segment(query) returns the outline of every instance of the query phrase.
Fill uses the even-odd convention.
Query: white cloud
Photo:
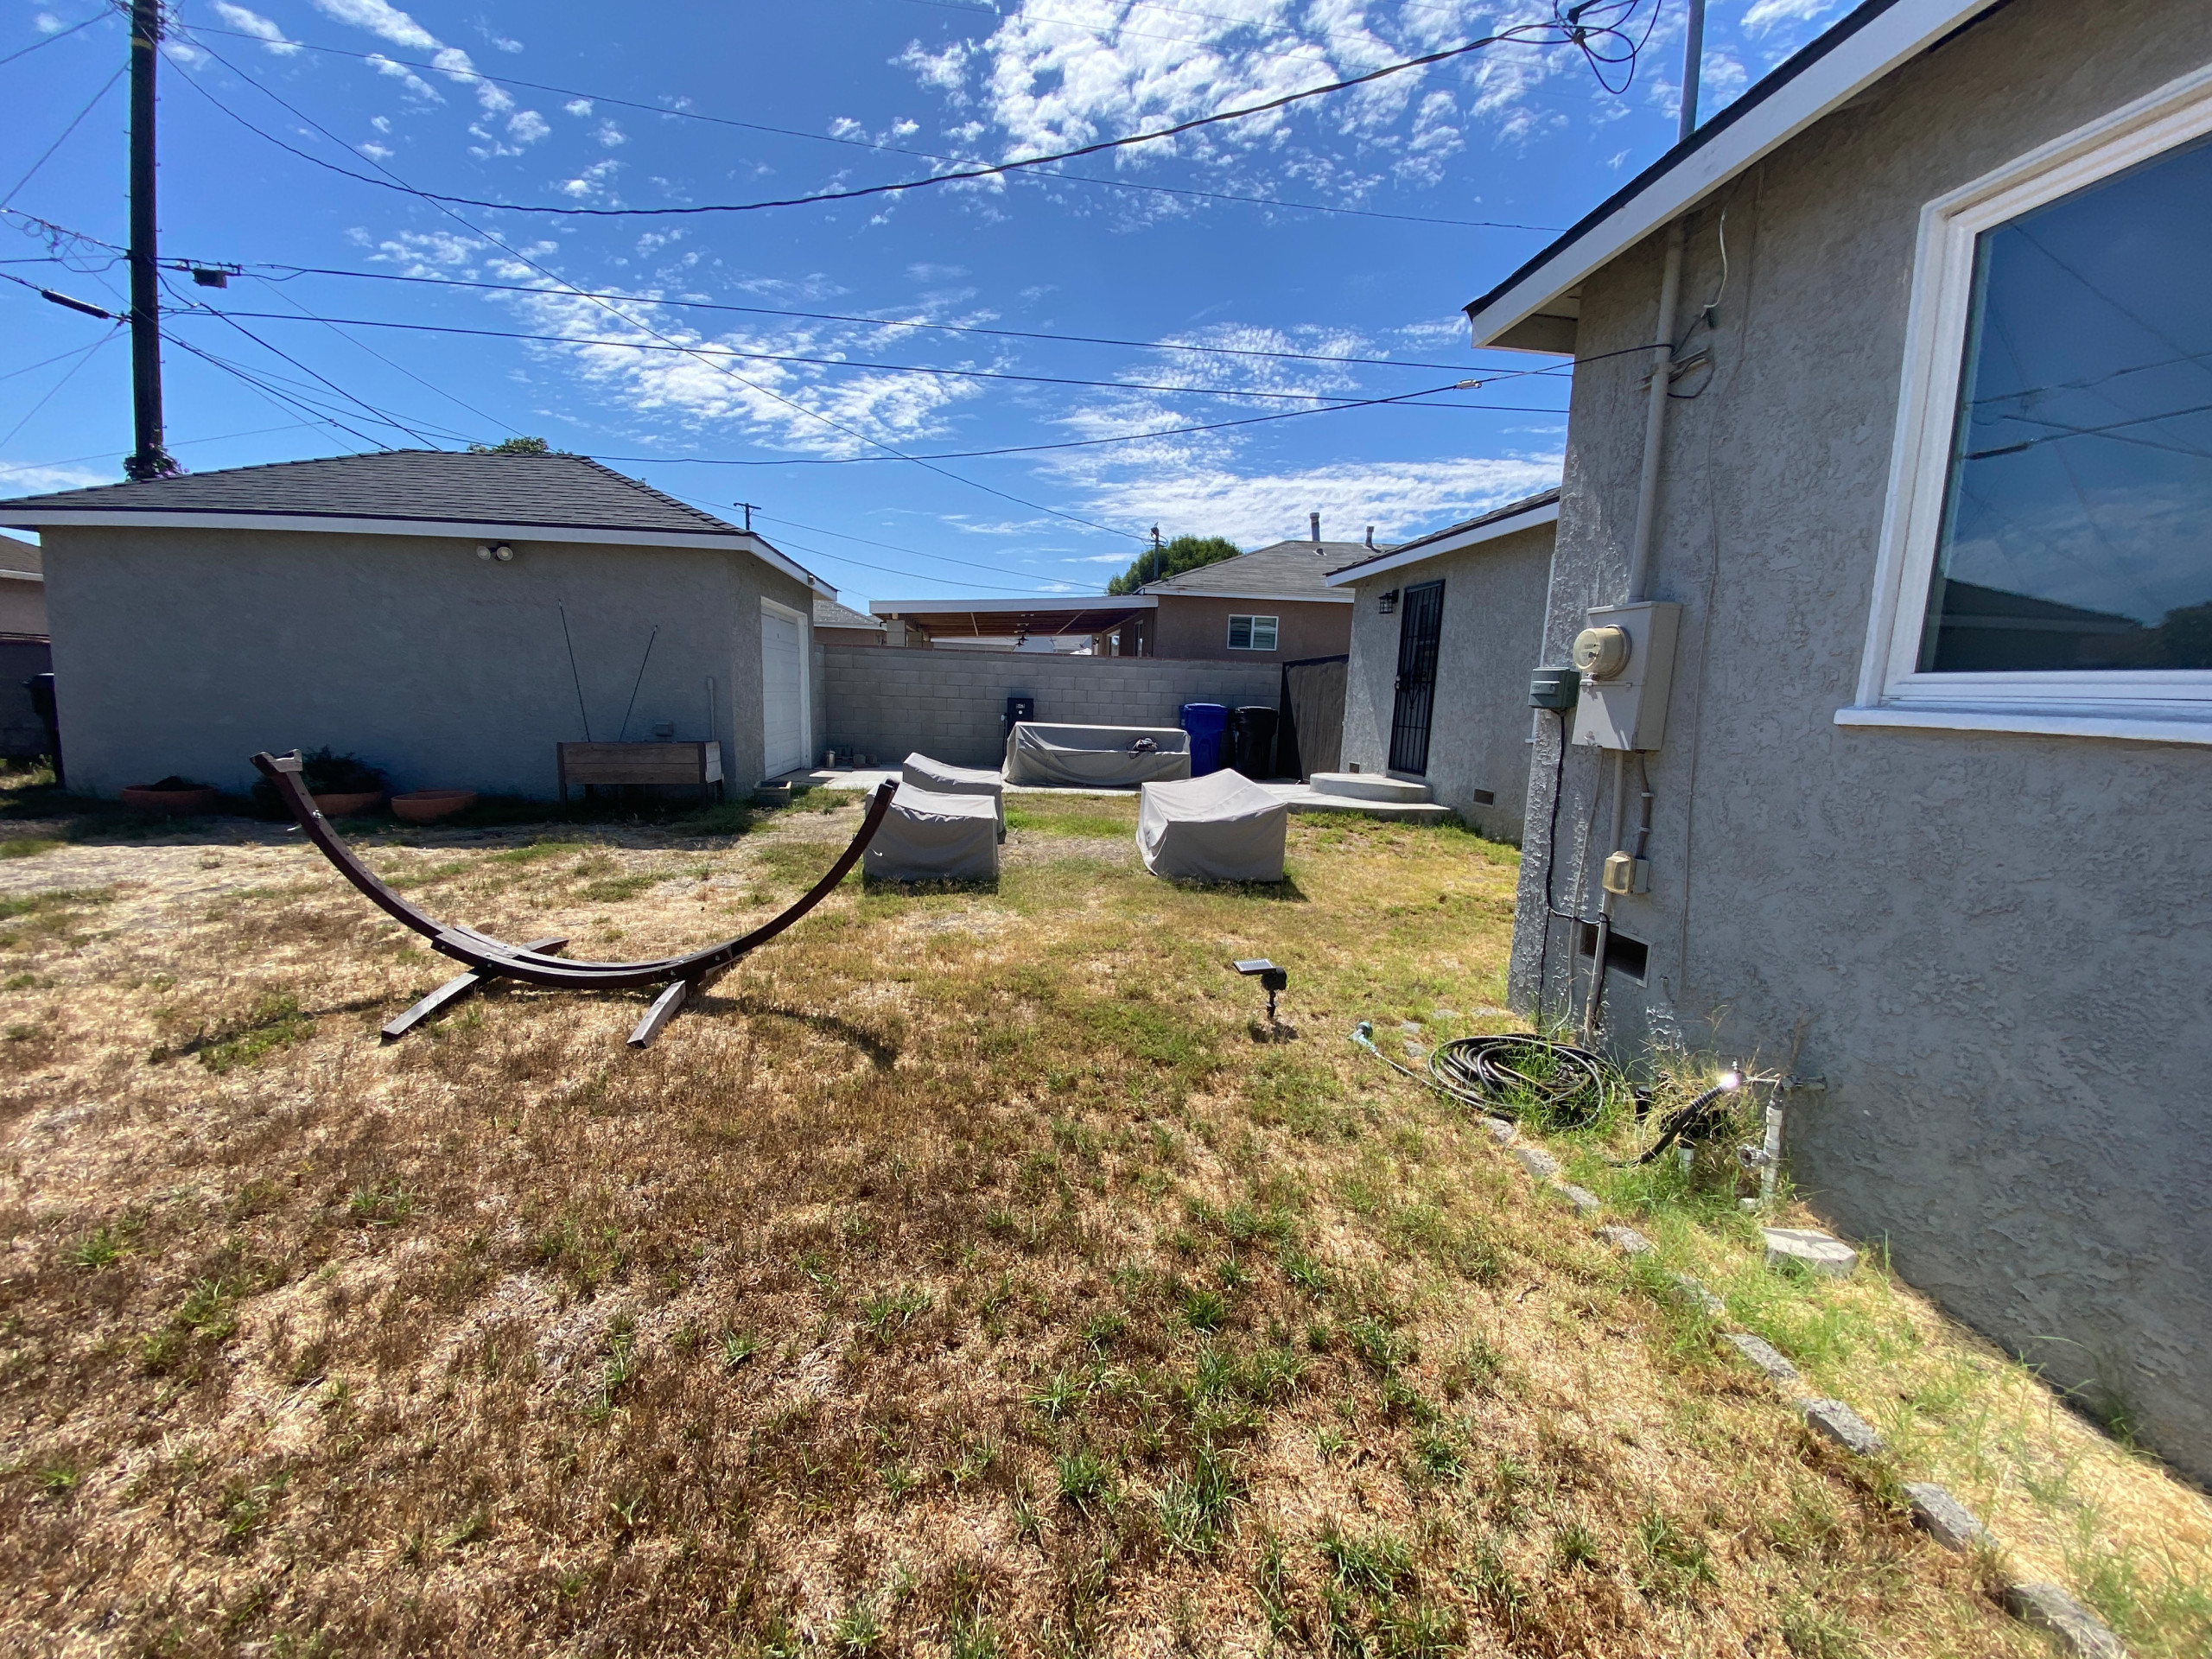
[[[582,118],[591,115],[594,107],[593,100],[587,98],[578,98],[563,105],[564,112],[573,117]]]
[[[893,64],[912,70],[924,86],[956,96],[963,92],[967,61],[975,48],[966,41],[956,41],[935,54],[925,52],[918,40],[910,44]]]
[[[163,55],[183,68],[194,68],[207,60],[207,54],[183,40],[168,39],[163,41],[161,48]]]
[[[391,158],[396,152],[388,146],[372,142],[366,142],[358,146],[359,152],[371,159],[380,162]]]
[[[550,124],[535,110],[522,110],[510,118],[506,130],[510,137],[524,144],[538,143],[549,137],[551,130]]]
[[[365,30],[393,44],[416,51],[435,51],[441,42],[407,14],[382,0],[313,0],[317,8],[334,20]]]
[[[393,124],[389,117],[379,115],[372,118],[370,124],[373,130],[381,134],[389,134],[392,130]]]
[[[612,118],[601,120],[592,135],[601,146],[611,149],[617,147],[627,142],[626,136]]]
[[[1837,7],[1843,0],[1757,0],[1745,15],[1741,27],[1747,35],[1758,35],[1781,25],[1813,22]]]
[[[297,55],[302,48],[286,41],[282,29],[272,21],[242,6],[230,3],[228,0],[218,0],[213,9],[219,16],[234,29],[261,40],[269,52],[277,55]]]
[[[1357,539],[1374,523],[1378,539],[1396,542],[1549,487],[1559,482],[1560,460],[1552,456],[1341,464],[1280,473],[1243,473],[1226,467],[1198,467],[1094,485],[1085,495],[1086,511],[1095,516],[1160,524],[1180,533],[1223,534],[1247,546],[1305,537],[1309,512],[1322,512],[1325,533],[1333,539]]]
[[[67,26],[60,18],[49,12],[40,12],[34,17],[34,26],[41,33],[48,35],[58,33]]]
[[[442,102],[442,97],[433,86],[411,69],[379,54],[370,54],[365,60],[381,74],[399,80],[409,95],[425,102]]]
[[[520,54],[525,49],[524,44],[517,40],[496,35],[492,35],[487,37],[496,49],[505,54]]]
[[[579,175],[560,182],[556,188],[572,198],[584,200],[602,194],[620,167],[620,163],[610,158],[585,168]]]
[[[33,463],[0,463],[0,486],[8,495],[37,494],[119,482],[111,474],[92,473],[75,467],[60,467]]]

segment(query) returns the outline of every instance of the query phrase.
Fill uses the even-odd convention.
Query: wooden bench
[[[723,774],[719,741],[688,742],[560,743],[556,745],[561,801],[568,803],[572,783],[588,790],[595,785],[666,785],[696,786],[703,801],[711,785],[717,798],[723,798]]]

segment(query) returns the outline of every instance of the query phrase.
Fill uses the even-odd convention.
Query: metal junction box
[[[1573,742],[1607,750],[1656,751],[1662,744],[1681,607],[1674,602],[1642,601],[1590,610],[1587,628],[1576,642],[1576,661],[1586,672],[1576,713]]]

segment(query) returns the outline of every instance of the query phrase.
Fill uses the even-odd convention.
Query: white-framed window
[[[1856,704],[1838,713],[1838,723],[2055,733],[2212,743],[2212,67],[1926,206],[1923,213],[1898,422],[1870,630]]]
[[[1228,645],[1229,649],[1272,652],[1277,649],[1279,618],[1270,615],[1230,615],[1228,623]]]

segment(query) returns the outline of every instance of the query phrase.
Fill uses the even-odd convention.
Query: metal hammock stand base
[[[567,942],[557,936],[516,946],[462,926],[448,926],[419,911],[385,884],[333,831],[301,783],[302,761],[297,753],[282,757],[257,753],[251,763],[270,780],[292,816],[321,853],[355,888],[393,918],[427,938],[435,950],[465,964],[467,969],[383,1027],[384,1040],[392,1040],[497,978],[566,989],[620,990],[661,984],[664,988],[626,1040],[633,1049],[647,1046],[690,998],[742,957],[798,921],[833,891],[860,859],[888,810],[896,789],[888,780],[874,791],[863,822],[852,842],[823,878],[791,907],[750,932],[691,953],[651,961],[615,963],[568,960],[555,955]]]

